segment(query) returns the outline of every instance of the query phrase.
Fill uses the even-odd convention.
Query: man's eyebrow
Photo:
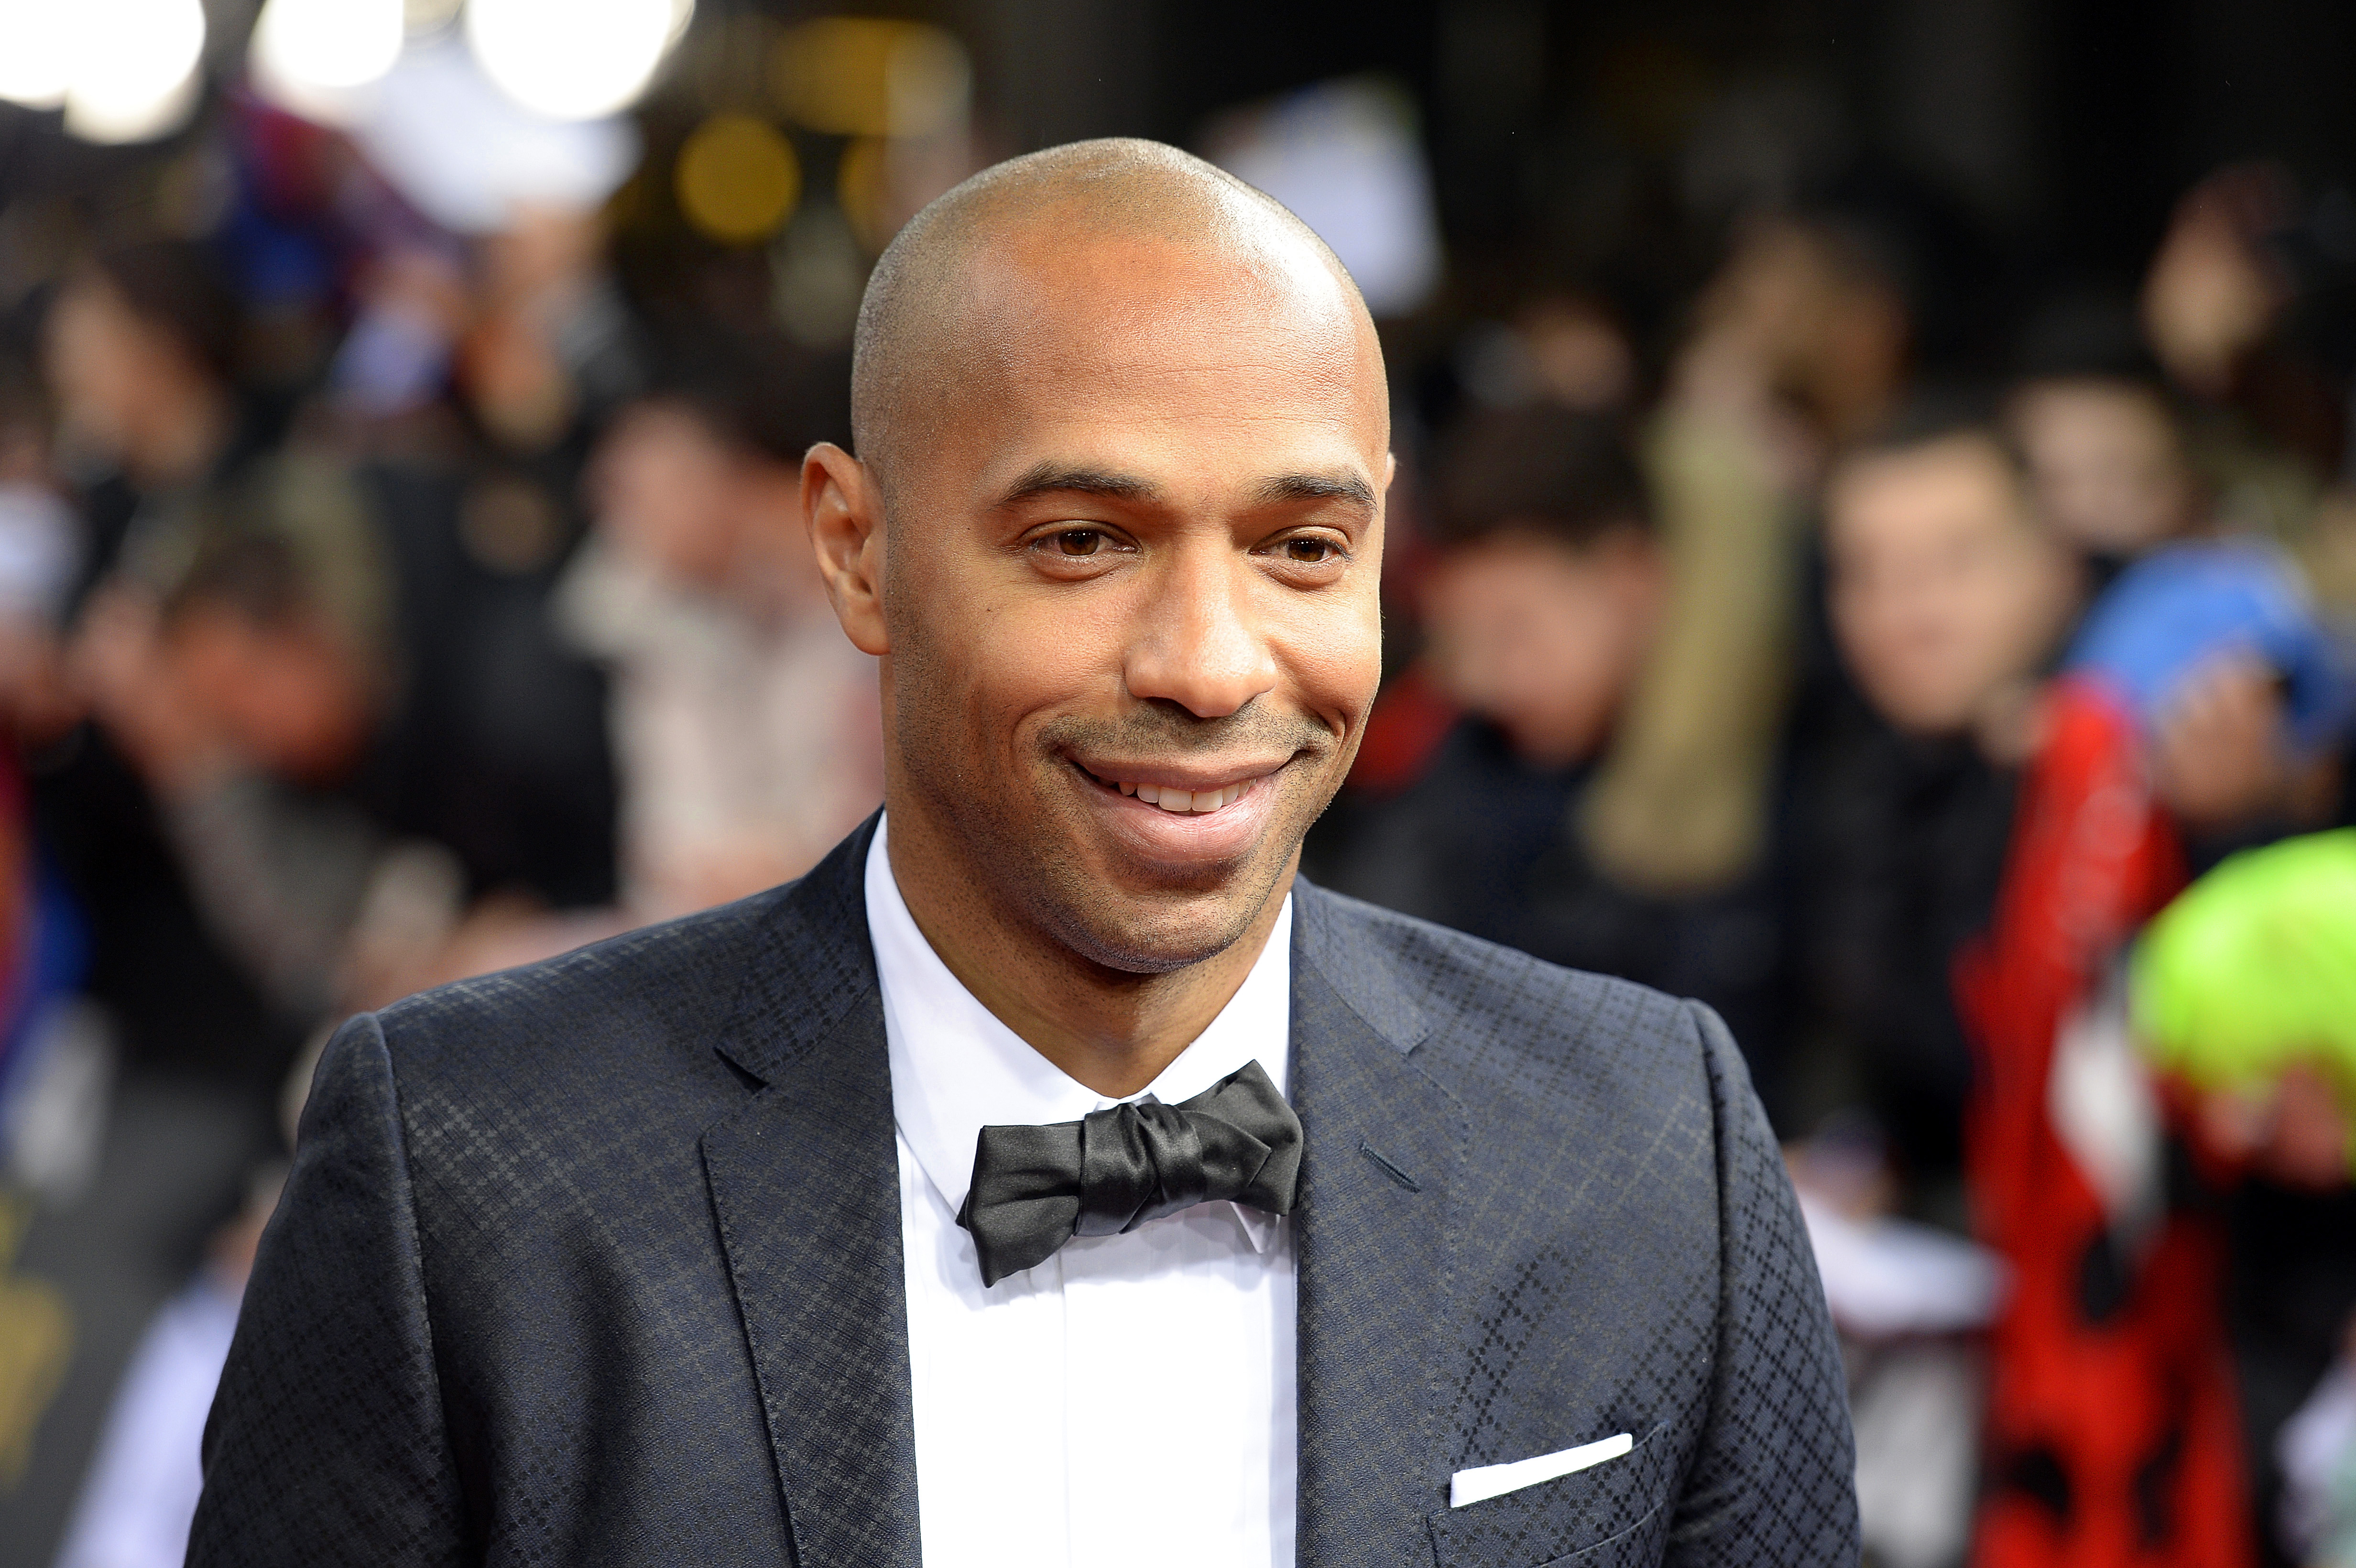
[[[1337,475],[1290,474],[1270,478],[1260,485],[1257,498],[1263,506],[1302,501],[1339,500],[1349,502],[1370,513],[1376,508],[1376,495],[1365,479],[1355,474]]]
[[[1038,464],[1020,477],[998,501],[1001,507],[1011,507],[1043,496],[1057,494],[1082,494],[1131,501],[1151,501],[1161,494],[1156,486],[1139,477],[1088,467],[1049,463]]]

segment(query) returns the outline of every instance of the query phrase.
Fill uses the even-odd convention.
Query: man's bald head
[[[1096,141],[1001,164],[951,192],[916,218],[882,259],[862,310],[854,372],[855,456],[821,443],[804,460],[802,502],[839,617],[855,645],[880,658],[893,873],[937,951],[976,942],[951,968],[984,992],[1009,975],[1031,973],[1042,997],[1098,986],[1116,1012],[1140,1005],[1148,976],[1224,1003],[1276,919],[1302,836],[1345,775],[1380,679],[1380,573],[1390,419],[1380,346],[1358,293],[1325,247],[1281,206],[1198,160],[1151,143]],[[1181,1046],[1209,1020],[1181,1010],[1163,1018]],[[1085,1054],[1108,1037],[1090,1023],[1066,1042]]]
[[[992,357],[993,338],[1010,326],[993,316],[991,292],[976,289],[977,273],[991,263],[1021,268],[1029,258],[1068,258],[1091,244],[1141,244],[1193,252],[1207,263],[1225,263],[1277,293],[1316,292],[1350,313],[1369,342],[1373,327],[1348,272],[1313,231],[1281,204],[1201,158],[1162,144],[1138,139],[1110,138],[1070,144],[1009,160],[977,174],[924,208],[889,244],[868,283],[857,325],[852,377],[853,435],[858,454],[889,485],[903,445],[923,440]]]

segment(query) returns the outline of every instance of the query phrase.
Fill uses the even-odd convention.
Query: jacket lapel
[[[708,1130],[701,1144],[710,1194],[753,1360],[799,1568],[869,1565],[915,1568],[919,1562],[918,1515],[895,1144],[883,1013],[866,932],[862,876],[872,821],[783,896],[747,976],[735,1022],[719,1050],[760,1088],[748,1104]]]
[[[1293,977],[1293,1103],[1304,1127],[1303,1191],[1298,1221],[1300,1424],[1298,1560],[1306,1564],[1395,1563],[1430,1553],[1423,1516],[1445,1502],[1447,1479],[1439,1414],[1444,1403],[1451,1283],[1452,1189],[1470,1134],[1461,1105],[1414,1064],[1409,1055],[1428,1028],[1411,1001],[1391,980],[1397,958],[1367,948],[1333,917],[1329,895],[1297,881]]]

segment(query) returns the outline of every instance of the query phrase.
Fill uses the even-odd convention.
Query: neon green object
[[[2294,1061],[2312,1062],[2338,1083],[2344,1104],[2356,1103],[2356,827],[2302,837],[2231,857],[2179,895],[2147,926],[2133,958],[2130,1006],[2135,1030],[2155,1060],[2202,1087],[2242,1087],[2274,1077]]]

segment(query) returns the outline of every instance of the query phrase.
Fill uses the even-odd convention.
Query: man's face
[[[972,270],[969,375],[892,471],[884,551],[885,698],[894,818],[916,810],[960,853],[969,891],[1096,963],[1136,973],[1165,972],[1209,957],[1241,938],[1288,876],[1301,837],[1346,773],[1379,678],[1379,574],[1388,421],[1379,350],[1339,283],[1304,259],[1243,265],[1162,241],[1093,239],[1056,247],[1034,238],[1004,245]]]
[[[2029,517],[2010,468],[1990,442],[1965,435],[1892,453],[1858,458],[1836,474],[1827,498],[1832,610],[1843,653],[1869,699],[1895,727],[1918,733],[1956,733],[1970,727],[2003,688],[2031,675],[2059,632],[2074,588],[2067,556]]]

